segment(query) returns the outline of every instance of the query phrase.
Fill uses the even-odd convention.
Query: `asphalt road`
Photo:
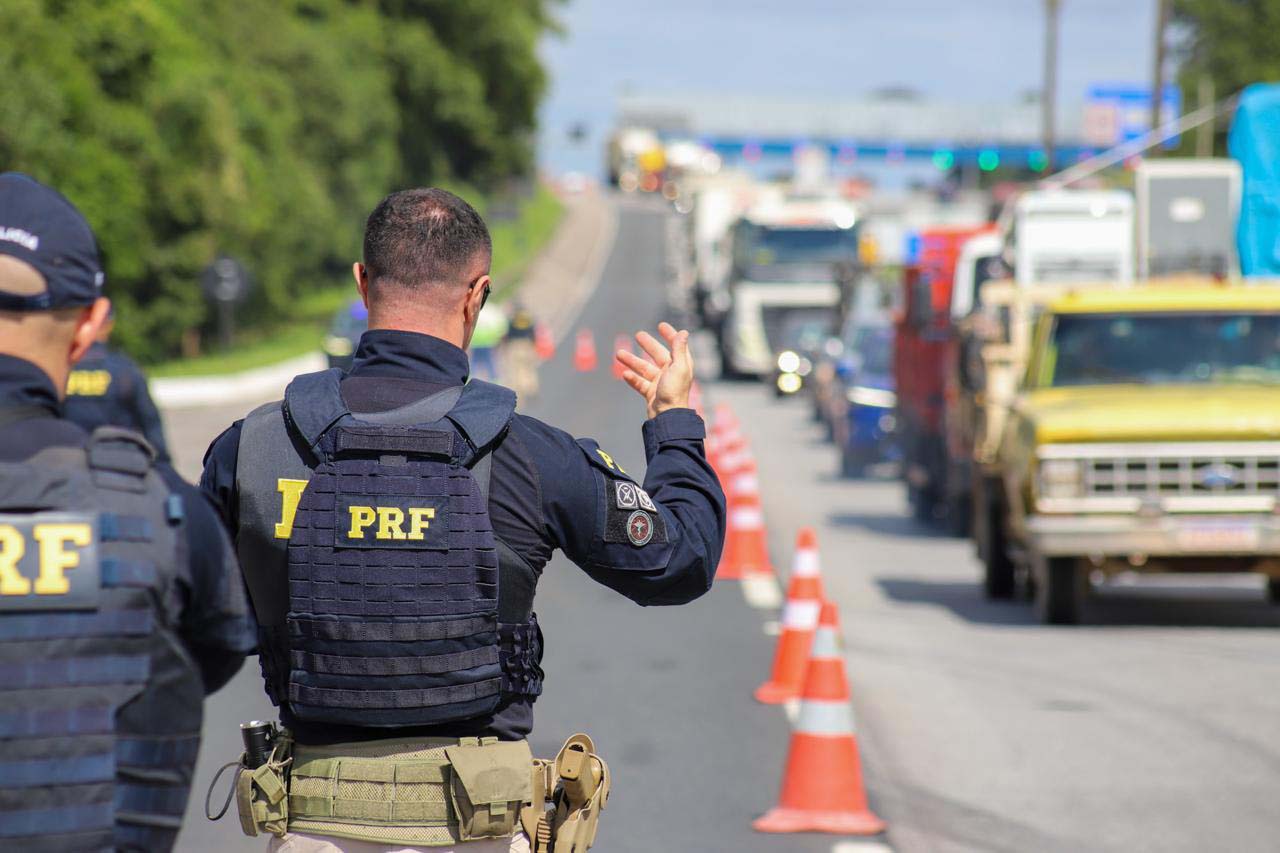
[[[774,564],[785,570],[798,527],[817,527],[829,595],[840,605],[860,740],[873,807],[891,823],[887,841],[898,851],[1275,851],[1280,804],[1280,613],[1262,602],[1256,585],[1209,583],[1113,591],[1092,609],[1090,626],[1048,629],[1037,624],[1028,603],[985,603],[978,586],[979,568],[966,542],[933,534],[910,521],[901,486],[892,480],[838,481],[834,450],[823,442],[802,401],[775,401],[759,384],[707,382],[709,397],[733,404],[756,448]],[[749,608],[735,583],[719,583],[709,596],[682,608],[642,609],[599,586],[561,557],[547,567],[536,602],[546,636],[547,691],[537,704],[534,753],[550,756],[573,731],[590,731],[615,773],[614,791],[596,851],[844,851],[844,840],[826,836],[761,836],[750,831],[750,820],[774,804],[789,732],[782,712],[754,704],[749,693],[767,674],[772,642],[763,629],[777,613]],[[543,371],[543,395],[526,409],[579,435],[592,435],[633,474],[642,471],[641,403],[607,371],[614,334],[657,323],[668,297],[662,244],[671,231],[656,210],[625,206],[612,256],[578,326],[594,330],[602,366],[589,375],[573,372],[568,342]],[[242,838],[233,816],[211,825],[199,817],[205,789],[216,767],[239,754],[237,723],[270,714],[254,660],[207,705],[204,744],[181,850],[261,850],[264,843]],[[204,447],[220,429],[252,405],[170,414],[171,443],[184,472],[194,474]]]

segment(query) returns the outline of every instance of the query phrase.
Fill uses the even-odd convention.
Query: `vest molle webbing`
[[[296,378],[287,391],[284,408],[261,409],[245,421],[237,475],[241,504],[241,553],[269,648],[262,658],[274,700],[284,699],[298,721],[373,727],[401,727],[461,721],[493,712],[504,694],[539,692],[537,623],[498,624],[501,566],[487,508],[488,451],[511,417],[515,402],[508,390],[480,383],[459,387],[391,412],[353,416],[341,400],[336,370]],[[250,495],[275,492],[254,470],[305,481],[285,542],[267,528],[278,516],[271,505],[256,504]],[[273,587],[267,573],[275,565],[288,588]]]
[[[15,564],[5,564],[6,595],[0,609],[0,763],[0,847],[27,850],[167,849],[173,842],[184,809],[198,745],[200,685],[198,675],[172,651],[178,603],[172,575],[180,544],[181,503],[151,469],[150,450],[137,438],[109,427],[96,431],[87,450],[66,447],[46,450],[24,463],[0,465],[0,545],[6,555],[24,551]],[[159,667],[184,669],[180,677],[169,680],[164,698],[148,682]],[[187,693],[195,693],[195,708],[173,707]]]

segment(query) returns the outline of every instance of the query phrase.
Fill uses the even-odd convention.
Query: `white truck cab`
[[[1123,285],[1132,284],[1135,274],[1134,198],[1124,190],[1077,190],[1056,189],[1026,192],[1012,204],[1012,215],[1004,221],[1005,258],[1012,266],[1017,284],[1081,281],[1085,282],[1108,281]]]
[[[773,369],[776,354],[794,345],[785,338],[810,320],[833,322],[840,294],[836,268],[842,264],[852,267],[858,263],[858,213],[852,204],[837,198],[789,199],[763,202],[753,207],[735,224],[732,237],[732,267],[729,279],[730,308],[721,329],[720,344],[725,371],[732,374],[766,375]]]

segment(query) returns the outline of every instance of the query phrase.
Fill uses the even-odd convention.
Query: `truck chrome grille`
[[[1220,454],[1194,452],[1187,455],[1109,455],[1084,458],[1084,491],[1087,496],[1122,497],[1208,496],[1216,494],[1280,496],[1280,455]]]

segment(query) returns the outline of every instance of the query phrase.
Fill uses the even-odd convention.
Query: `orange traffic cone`
[[[799,715],[791,738],[779,805],[752,823],[757,831],[779,833],[816,831],[840,834],[873,835],[884,831],[887,825],[869,809],[861,773],[859,751],[854,733],[850,695],[840,648],[837,609],[833,603],[823,603],[805,675]]]
[[[535,337],[534,342],[536,354],[540,360],[545,361],[549,360],[554,356],[555,350],[555,345],[553,336],[549,327],[544,323],[540,323],[535,326]]]
[[[753,463],[747,470],[739,474],[734,484],[730,488],[731,496],[728,514],[728,532],[725,546],[716,577],[722,580],[740,580],[749,575],[773,574],[773,569],[768,558],[766,532],[758,490],[750,489],[739,492],[734,491],[734,485],[745,486],[747,481],[743,474],[754,480],[755,471]]]
[[[787,598],[781,618],[782,628],[776,647],[771,677],[754,692],[755,699],[766,704],[779,704],[799,697],[822,602],[823,595],[815,533],[813,529],[806,527],[799,531],[788,586]]]
[[[632,352],[629,335],[621,334],[615,337],[614,348],[615,353],[618,351]],[[625,368],[621,361],[618,360],[615,355],[612,364],[612,374],[615,379],[622,379]]]
[[[574,367],[579,372],[589,372],[595,370],[597,366],[597,354],[593,335],[590,330],[582,329],[577,332],[575,344],[574,359]]]

